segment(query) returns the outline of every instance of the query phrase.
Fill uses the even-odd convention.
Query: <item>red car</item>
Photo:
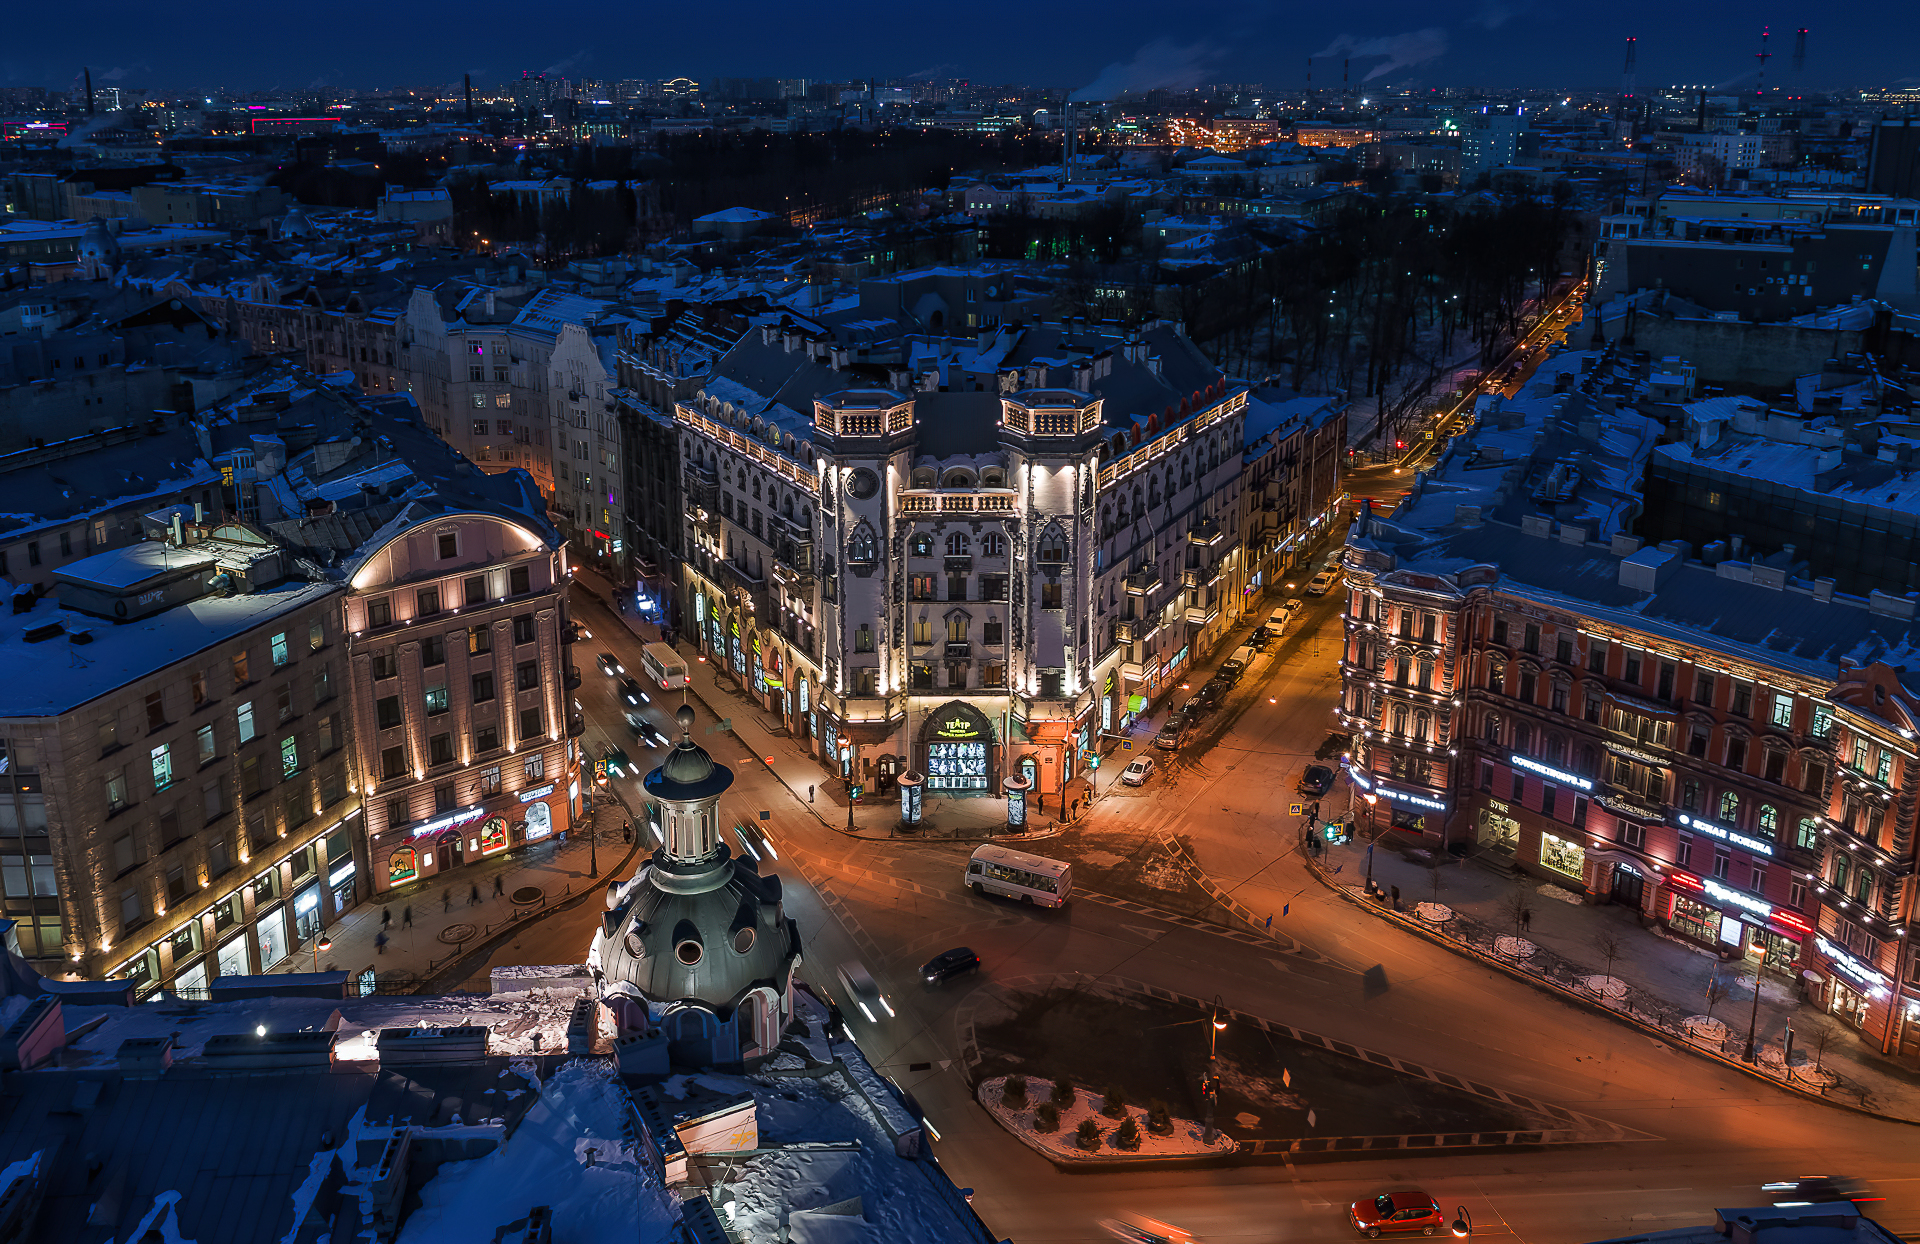
[[[1417,1232],[1424,1235],[1432,1235],[1446,1225],[1440,1204],[1425,1192],[1408,1191],[1381,1194],[1373,1198],[1354,1202],[1350,1208],[1350,1218],[1355,1228],[1370,1238],[1377,1238],[1383,1233]]]

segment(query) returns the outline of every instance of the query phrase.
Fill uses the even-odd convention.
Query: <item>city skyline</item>
[[[574,32],[500,43],[483,12],[453,31],[421,14],[381,12],[385,39],[371,40],[350,20],[316,29],[271,12],[248,11],[211,27],[245,32],[233,40],[210,37],[207,25],[181,29],[135,10],[79,40],[48,11],[31,12],[15,22],[16,51],[0,60],[0,86],[78,86],[81,65],[93,67],[96,84],[142,86],[158,90],[361,89],[390,82],[416,87],[473,76],[476,84],[503,82],[530,70],[577,77],[782,76],[828,79],[957,77],[985,83],[1033,83],[1100,99],[1121,90],[1179,89],[1212,82],[1255,82],[1275,92],[1306,87],[1309,56],[1316,89],[1340,85],[1343,65],[1353,86],[1488,86],[1588,91],[1618,89],[1625,39],[1638,38],[1640,83],[1688,82],[1750,91],[1756,82],[1762,29],[1771,29],[1767,81],[1813,90],[1920,82],[1920,33],[1891,2],[1856,7],[1847,26],[1821,27],[1805,6],[1695,5],[1679,13],[1642,2],[1599,15],[1508,0],[1473,0],[1434,8],[1397,0],[1359,12],[1291,15],[1274,6],[1212,3],[1191,8],[1172,26],[1158,8],[1136,3],[1106,8],[1099,30],[1082,30],[1079,12],[1061,4],[1019,11],[1033,38],[1009,41],[998,23],[977,21],[942,33],[935,50],[904,34],[879,5],[853,5],[840,23],[797,18],[771,5],[751,7],[733,41],[714,43],[697,15],[648,14],[646,28],[614,8],[579,7]],[[1793,34],[1812,25],[1805,69],[1792,68]]]

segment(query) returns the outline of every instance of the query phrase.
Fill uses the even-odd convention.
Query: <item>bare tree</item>
[[[1715,1005],[1729,996],[1733,983],[1719,974],[1716,968],[1710,972],[1705,992],[1707,1002],[1705,1017],[1711,1019]]]
[[[1518,939],[1524,926],[1530,921],[1531,915],[1530,897],[1523,885],[1516,884],[1508,893],[1502,903],[1501,910],[1510,917],[1513,923],[1513,935]]]
[[[1594,937],[1592,943],[1595,949],[1605,958],[1605,983],[1611,983],[1613,979],[1611,972],[1612,965],[1620,955],[1622,948],[1617,932],[1611,928],[1603,927]],[[1600,992],[1604,993],[1606,987],[1604,983]]]
[[[1813,1037],[1813,1042],[1815,1053],[1815,1066],[1817,1070],[1823,1070],[1824,1053],[1836,1035],[1836,1030],[1831,1023],[1823,1019],[1816,1022]]]
[[[1430,883],[1433,902],[1438,905],[1441,892],[1444,888],[1444,884],[1441,867],[1436,863],[1430,870]]]

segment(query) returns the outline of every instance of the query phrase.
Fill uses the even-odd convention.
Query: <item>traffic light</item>
[[[1396,448],[1403,449],[1406,447],[1406,442],[1402,439],[1397,439],[1395,443]]]

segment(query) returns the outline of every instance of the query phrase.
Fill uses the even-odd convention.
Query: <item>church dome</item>
[[[119,243],[102,219],[96,218],[84,230],[80,241],[78,255],[83,259],[111,260],[117,258],[120,252]]]
[[[599,961],[607,985],[627,982],[653,1003],[697,1001],[724,1018],[756,987],[784,993],[790,973],[802,955],[795,922],[784,915],[780,878],[759,875],[746,860],[730,861],[717,886],[694,893],[677,893],[650,885],[639,886],[629,901],[605,915]]]
[[[730,787],[734,776],[730,770],[715,763],[709,753],[692,741],[691,732],[696,717],[692,706],[682,705],[674,715],[682,733],[682,739],[657,768],[646,776],[642,785],[649,797],[668,802],[689,802],[717,797]]]

